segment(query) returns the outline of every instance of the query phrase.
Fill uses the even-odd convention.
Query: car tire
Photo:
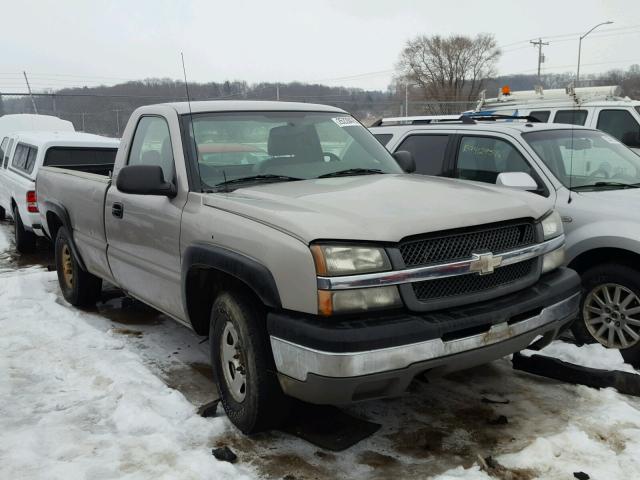
[[[55,246],[55,257],[58,280],[63,296],[68,302],[74,306],[83,307],[94,305],[100,297],[102,288],[102,280],[94,275],[82,269],[75,256],[74,251],[71,245],[69,234],[66,228],[62,227],[57,231]]]
[[[22,221],[17,207],[14,207],[13,210],[15,245],[17,251],[23,254],[29,254],[34,252],[36,248],[36,235],[32,232],[26,230]]]
[[[284,395],[277,378],[271,350],[268,341],[264,308],[249,295],[236,291],[219,293],[211,310],[209,338],[213,371],[222,404],[228,417],[236,427],[246,434],[250,434],[278,427],[283,423],[289,410],[290,398]]]
[[[625,361],[635,367],[640,369],[640,272],[627,266],[613,263],[609,263],[595,266],[582,273],[583,297],[581,303],[580,315],[572,325],[571,330],[576,340],[580,343],[585,344],[597,342],[608,348],[615,348],[619,349]],[[622,341],[621,334],[627,343]],[[634,332],[637,338],[632,337]]]

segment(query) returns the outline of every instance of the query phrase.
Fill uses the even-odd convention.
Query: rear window
[[[558,123],[578,125],[584,126],[587,116],[587,110],[559,110],[556,114],[553,123]]]
[[[52,147],[47,150],[43,165],[46,166],[65,167],[88,166],[112,166],[114,163],[117,149],[101,148],[82,148],[60,147]]]

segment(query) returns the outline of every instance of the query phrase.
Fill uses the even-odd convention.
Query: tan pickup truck
[[[63,296],[75,306],[97,301],[103,279],[209,338],[212,364],[224,408],[235,426],[248,433],[276,426],[286,416],[290,397],[321,404],[337,404],[401,394],[418,373],[434,375],[487,362],[531,346],[544,346],[576,317],[580,293],[579,277],[562,266],[564,237],[561,220],[548,200],[526,193],[457,180],[411,175],[415,163],[407,153],[389,154],[362,125],[341,109],[319,105],[273,102],[193,102],[146,106],[134,111],[126,128],[111,176],[44,166],[37,179],[37,192],[44,230],[55,241],[58,275]]]

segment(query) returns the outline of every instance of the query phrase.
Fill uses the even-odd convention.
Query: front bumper
[[[366,399],[397,395],[403,392],[415,376],[426,371],[431,375],[438,375],[488,362],[528,347],[533,343],[546,345],[577,316],[580,298],[580,279],[574,271],[562,268],[543,276],[538,283],[528,289],[485,302],[428,314],[409,314],[349,319],[341,321],[276,313],[269,314],[268,326],[275,363],[283,391],[292,396],[316,404],[343,404]]]

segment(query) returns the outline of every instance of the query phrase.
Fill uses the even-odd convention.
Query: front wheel
[[[223,406],[228,417],[236,427],[246,434],[255,433],[279,426],[285,420],[290,399],[282,393],[276,374],[265,326],[266,319],[262,306],[250,296],[237,292],[223,292],[217,297],[212,308],[210,323],[210,339],[211,357],[215,379]]]
[[[576,339],[583,343],[593,343],[597,342],[608,348],[619,349],[625,361],[638,369],[640,365],[640,273],[632,268],[617,264],[603,264],[592,268],[583,273],[582,278],[584,293],[582,301],[581,316],[573,324],[572,331]]]
[[[18,252],[25,254],[33,253],[36,248],[36,235],[32,232],[26,230],[22,221],[17,207],[14,207],[13,210],[15,245]]]
[[[90,273],[82,269],[75,256],[69,239],[69,235],[66,228],[62,227],[57,231],[55,246],[55,255],[57,274],[63,297],[71,304],[78,307],[94,305],[100,296],[102,287],[102,280]]]

